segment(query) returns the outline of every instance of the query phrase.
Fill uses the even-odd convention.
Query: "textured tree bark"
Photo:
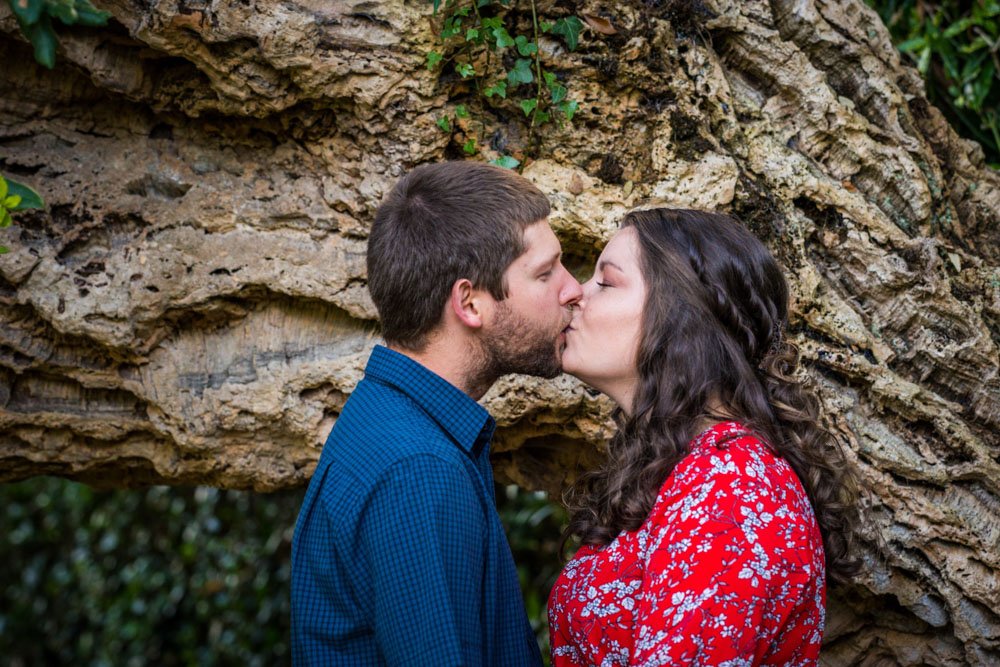
[[[51,473],[107,486],[193,483],[270,490],[304,483],[377,335],[374,310],[365,290],[364,239],[375,207],[397,178],[414,165],[460,155],[461,127],[452,138],[435,127],[437,116],[461,102],[477,104],[468,88],[423,66],[435,34],[429,2],[134,2],[102,3],[117,19],[107,30],[65,30],[55,71],[36,67],[5,4],[1,3],[0,171],[37,187],[49,205],[44,213],[22,213],[0,241],[13,249],[0,262],[0,481]],[[858,0],[538,3],[551,20],[572,12],[607,19],[616,34],[587,31],[577,52],[542,40],[547,66],[564,76],[581,107],[571,124],[546,128],[535,146],[519,112],[478,110],[503,128],[493,143],[504,142],[525,160],[524,173],[552,198],[554,224],[575,270],[585,273],[623,212],[644,201],[732,211],[781,257],[793,290],[793,334],[835,427],[849,444],[868,490],[886,555],[860,584],[833,592],[824,655],[825,664],[1000,664],[1000,243],[1000,177],[984,165],[980,147],[958,138],[927,99],[916,71],[901,62],[877,16]],[[556,491],[594,459],[609,431],[609,405],[566,377],[549,383],[508,377],[485,400],[500,422],[494,457],[500,478]]]

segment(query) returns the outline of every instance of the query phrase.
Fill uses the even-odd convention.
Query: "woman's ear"
[[[484,295],[482,291],[473,287],[472,283],[467,279],[460,279],[453,284],[450,295],[448,304],[452,312],[461,323],[470,328],[478,329],[483,326],[484,315],[483,311],[484,303]]]

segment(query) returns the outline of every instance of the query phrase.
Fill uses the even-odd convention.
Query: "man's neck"
[[[497,378],[492,376],[486,377],[481,373],[469,372],[478,365],[473,355],[463,344],[450,341],[448,345],[439,340],[429,341],[421,351],[416,351],[389,344],[388,348],[415,361],[447,381],[477,401],[489,390]]]

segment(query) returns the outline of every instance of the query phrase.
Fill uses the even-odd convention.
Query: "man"
[[[560,244],[548,225],[549,204],[541,192],[515,173],[478,163],[455,162],[421,166],[402,179],[379,207],[368,243],[368,286],[380,316],[386,347],[375,347],[362,380],[350,397],[329,437],[303,503],[293,539],[292,606],[292,660],[298,665],[492,665],[510,667],[541,664],[540,654],[525,613],[514,564],[495,506],[489,446],[496,422],[476,402],[501,375],[519,372],[550,378],[558,374],[571,307],[581,296],[581,287],[562,265]]]

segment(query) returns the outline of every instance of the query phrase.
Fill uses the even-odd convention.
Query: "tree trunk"
[[[0,2],[2,76],[0,172],[36,187],[48,203],[44,213],[21,213],[0,238],[11,250],[0,262],[0,481],[51,473],[100,485],[197,484],[269,490],[306,483],[331,425],[359,376],[378,332],[365,286],[364,242],[374,209],[399,176],[419,163],[460,156],[462,141],[485,127],[494,132],[486,156],[504,146],[523,161],[523,173],[549,195],[570,266],[583,276],[624,211],[644,201],[729,211],[741,218],[783,260],[793,292],[792,331],[836,430],[844,437],[872,495],[871,510],[885,554],[860,584],[832,592],[824,664],[1000,664],[1000,269],[1000,177],[984,165],[981,148],[959,138],[927,100],[920,77],[898,57],[879,18],[859,0],[599,2],[539,2],[538,12],[551,21],[571,13],[590,17],[577,52],[543,37],[543,59],[581,104],[572,122],[530,130],[515,102],[483,102],[460,78],[424,65],[440,25],[427,2],[116,2],[102,3],[116,18],[106,29],[63,29],[58,64],[52,73],[35,65],[6,5]],[[499,478],[556,491],[595,458],[610,429],[608,403],[566,376],[551,382],[504,378],[485,399],[500,423],[494,458]],[[447,134],[434,123],[461,102],[475,113]],[[505,17],[509,24],[531,25],[531,5],[523,1]]]

